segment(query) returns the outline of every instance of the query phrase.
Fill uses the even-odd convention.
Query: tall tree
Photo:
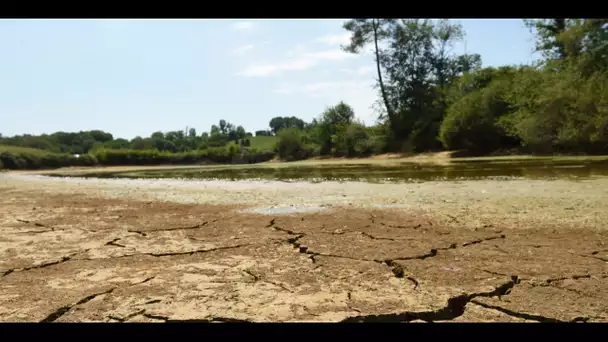
[[[331,153],[335,145],[336,135],[339,131],[345,130],[352,122],[354,118],[354,113],[353,108],[341,101],[339,104],[327,108],[321,115],[316,125],[313,129],[314,140],[315,140],[320,144],[321,150],[321,154],[325,155]]]
[[[368,44],[373,43],[376,64],[377,80],[388,118],[393,120],[395,114],[388,98],[388,95],[383,80],[381,65],[381,58],[382,52],[380,46],[380,42],[390,36],[390,30],[386,28],[392,23],[394,19],[385,19],[373,18],[371,19],[353,19],[344,23],[343,28],[351,33],[350,42],[348,45],[342,47],[344,51],[352,53],[358,53]]]
[[[547,59],[562,59],[567,57],[568,55],[562,40],[560,38],[561,34],[573,23],[573,19],[559,18],[552,19],[524,19],[525,24],[536,36],[536,50],[541,52]]]

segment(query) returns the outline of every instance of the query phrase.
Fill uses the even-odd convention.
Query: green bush
[[[227,148],[221,147],[178,153],[163,152],[156,150],[130,150],[126,149],[112,150],[100,150],[96,152],[94,156],[101,165],[150,165],[173,164],[194,164],[207,162],[224,163],[230,163],[237,159],[242,162],[246,163],[267,161],[273,158],[274,154],[270,152],[260,152],[256,150],[252,150],[239,154],[236,146],[232,145]]]
[[[598,153],[605,152],[608,147],[608,75],[599,72],[585,77],[575,66],[564,62],[560,67],[560,73],[551,70],[535,71],[529,70],[519,75],[509,96],[510,103],[517,110],[501,119],[499,123],[510,134],[521,139],[526,150],[530,152],[543,153],[570,153],[575,152]]]
[[[445,148],[455,150],[464,150],[481,153],[488,153],[503,148],[510,148],[518,146],[520,142],[517,135],[509,135],[509,128],[500,124],[502,117],[516,111],[516,105],[510,101],[510,96],[516,76],[516,70],[507,68],[499,69],[488,68],[477,72],[467,91],[462,91],[459,98],[449,105],[439,131],[439,140]]]
[[[340,125],[336,126],[335,134],[332,135],[332,155],[336,156],[359,157],[369,155],[375,152],[374,144],[366,127],[358,123],[351,123],[346,125]]]
[[[291,161],[305,159],[311,157],[313,154],[313,147],[306,143],[307,140],[303,131],[296,128],[281,129],[278,134],[277,151],[280,158],[285,161]]]

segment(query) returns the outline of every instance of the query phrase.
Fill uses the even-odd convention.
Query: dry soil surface
[[[187,182],[176,180],[137,180],[61,179],[6,173],[0,175],[0,321],[55,322],[67,321],[150,322],[186,321],[269,322],[327,321],[337,322],[498,321],[556,322],[561,321],[608,321],[608,234],[603,223],[608,222],[606,179],[576,182],[560,181],[526,181],[401,184],[327,183],[320,184],[260,182]],[[298,212],[301,205],[316,205],[316,212]]]

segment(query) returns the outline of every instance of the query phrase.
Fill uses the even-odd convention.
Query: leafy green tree
[[[542,52],[545,58],[550,59],[562,59],[567,57],[568,55],[561,36],[565,32],[567,28],[573,24],[573,19],[559,18],[552,19],[528,19],[523,21],[529,29],[536,35],[536,50]]]
[[[464,149],[470,151],[480,153],[487,153],[505,147],[516,147],[518,142],[513,139],[509,139],[505,131],[498,123],[499,117],[510,113],[512,109],[507,100],[507,94],[510,90],[510,80],[503,80],[497,79],[488,86],[465,95],[449,107],[440,129],[439,138],[446,148],[454,150]]]
[[[160,131],[156,131],[158,132],[155,132],[151,134],[151,138],[158,139],[164,139],[165,137],[164,133]]]
[[[237,138],[241,138],[241,139],[247,136],[247,134],[244,128],[244,127],[239,125],[239,126],[236,127],[236,134]]]
[[[320,116],[311,132],[312,140],[320,146],[320,155],[329,155],[336,151],[335,146],[337,142],[335,135],[340,131],[345,129],[351,123],[354,118],[354,113],[353,108],[341,101],[339,104],[327,108]]]
[[[275,117],[270,120],[269,126],[274,134],[275,134],[282,129],[291,128],[296,128],[302,130],[305,128],[305,122],[302,120],[294,116],[290,117]]]
[[[210,131],[210,135],[216,135],[221,133],[221,131],[219,127],[215,125],[212,125]]]
[[[219,131],[223,134],[227,134],[228,132],[227,122],[223,119],[222,118],[219,122]]]
[[[274,134],[277,134],[280,130],[285,128],[285,125],[283,117],[275,117],[271,119],[269,123],[269,126]]]

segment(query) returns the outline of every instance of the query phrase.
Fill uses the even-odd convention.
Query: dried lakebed
[[[110,322],[141,321],[161,322],[180,321],[220,322],[307,321],[362,322],[385,321],[482,321],[579,322],[608,321],[608,233],[604,224],[608,219],[608,181],[604,178],[580,180],[529,180],[438,182],[399,184],[373,184],[357,182],[289,183],[254,181],[183,181],[167,179],[81,179],[2,173],[0,177],[0,321],[101,321]]]

